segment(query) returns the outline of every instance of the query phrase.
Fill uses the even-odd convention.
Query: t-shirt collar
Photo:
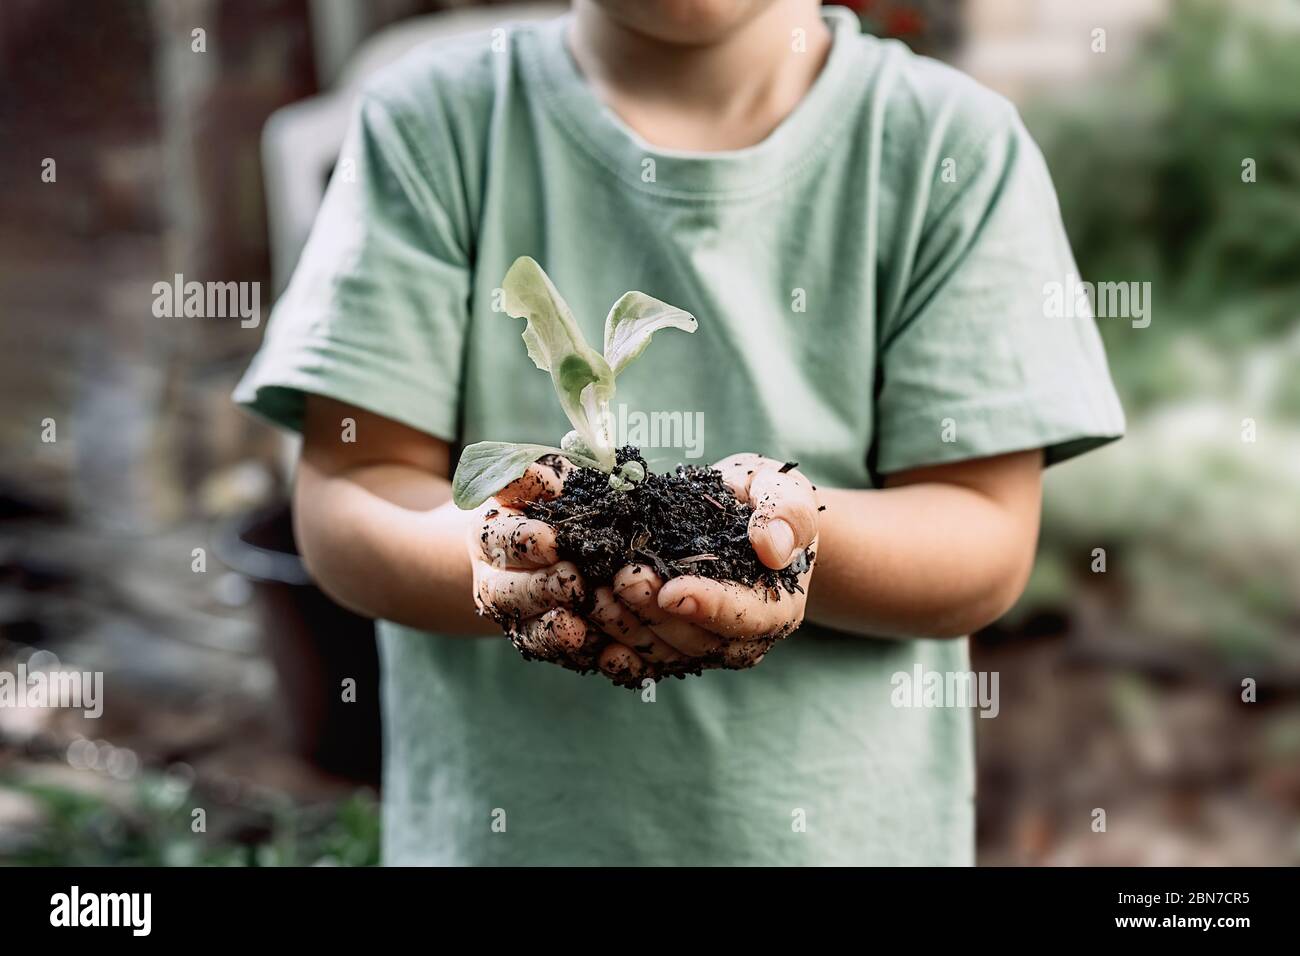
[[[535,44],[524,49],[524,68],[532,73],[555,120],[591,157],[627,186],[667,198],[714,199],[740,199],[774,187],[820,157],[832,143],[846,111],[836,109],[837,103],[854,102],[846,87],[866,80],[853,69],[853,45],[860,29],[856,16],[845,8],[833,7],[820,11],[832,34],[832,46],[824,66],[807,94],[774,131],[756,145],[735,151],[695,152],[659,148],[647,143],[601,100],[578,69],[565,40],[571,14],[546,23],[538,31]]]

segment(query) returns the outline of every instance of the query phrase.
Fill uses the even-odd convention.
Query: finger
[[[762,661],[768,651],[776,642],[777,638],[760,638],[752,640],[737,640],[728,644],[724,651],[723,658],[723,666],[729,669],[746,669],[755,666]]]
[[[522,476],[509,484],[494,496],[500,503],[510,506],[521,506],[531,501],[552,499],[558,497],[562,492],[564,481],[572,467],[571,463],[566,459],[557,455],[549,455],[529,465]]]
[[[795,469],[782,472],[779,468],[765,468],[753,474],[748,491],[750,503],[754,510],[749,523],[750,542],[760,560],[768,567],[778,569],[788,566],[795,555],[811,544],[817,534],[817,505],[815,493],[809,480]]]
[[[504,554],[499,562],[494,556],[485,554],[485,540],[484,535],[488,524],[502,517],[518,516],[522,514],[519,510],[502,504],[492,498],[479,506],[466,526],[467,545],[471,561],[485,560],[499,567],[506,566]]]
[[[802,620],[804,598],[803,594],[793,595],[780,588],[762,589],[743,585],[730,581],[720,581],[694,576],[683,576],[674,579],[663,586],[658,595],[659,608],[683,622],[688,622],[729,639],[767,637],[782,637],[795,629]]]
[[[649,661],[661,663],[679,660],[681,655],[658,636],[617,599],[612,589],[603,586],[595,592],[593,609],[589,617],[602,631],[620,644],[636,652],[639,657]]]
[[[588,642],[588,630],[582,619],[568,609],[558,608],[523,621],[509,631],[510,640],[526,658],[557,662],[571,660],[583,651]]]
[[[620,643],[612,642],[599,654],[598,668],[615,683],[624,686],[636,686],[638,680],[645,671],[645,664],[635,652]]]
[[[488,513],[479,533],[480,551],[484,559],[499,568],[543,567],[555,564],[558,560],[558,551],[554,529],[543,521],[527,518],[503,506]]]
[[[557,607],[571,607],[581,602],[584,592],[584,583],[575,565],[566,561],[538,570],[503,569],[485,565],[478,569],[475,597],[480,608],[497,620],[505,618],[530,618]]]
[[[654,571],[643,565],[630,565],[623,568],[616,574],[613,584],[613,591],[620,601],[661,639],[679,653],[692,657],[706,657],[720,655],[725,643],[716,636],[663,610],[657,601],[663,583]]]
[[[772,461],[754,453],[739,453],[723,459],[712,466],[721,473],[722,479],[739,501],[749,503],[749,490],[752,477]]]

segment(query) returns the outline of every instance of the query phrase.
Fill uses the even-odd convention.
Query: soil
[[[635,460],[646,470],[646,479],[627,491],[610,489],[608,474],[593,468],[575,468],[566,478],[563,495],[553,500],[531,502],[524,511],[530,517],[543,520],[555,527],[560,558],[575,563],[592,589],[611,583],[618,570],[631,562],[652,566],[664,580],[688,574],[791,592],[800,591],[798,561],[781,571],[768,568],[758,560],[747,536],[752,507],[737,500],[716,469],[682,464],[670,473],[651,474],[637,447],[625,446],[617,451],[617,464]]]

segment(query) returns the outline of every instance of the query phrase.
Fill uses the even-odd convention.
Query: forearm
[[[300,548],[315,581],[338,602],[365,615],[424,629],[459,634],[499,634],[499,628],[476,614],[472,594],[472,573],[466,549],[467,526],[471,516],[452,505],[448,480],[406,464],[366,464],[328,475],[303,462],[295,486],[296,531]]]
[[[808,602],[808,619],[827,626],[857,634],[900,637],[948,637],[964,635],[997,619],[1019,597],[1031,568],[1037,531],[1037,511],[1012,510],[978,490],[938,481],[877,490],[822,489],[819,551]]]

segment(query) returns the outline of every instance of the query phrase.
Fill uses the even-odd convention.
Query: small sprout
[[[618,467],[618,473],[629,482],[636,484],[642,482],[646,477],[644,468],[639,461],[634,460],[630,460]]]
[[[628,491],[645,480],[646,473],[642,464],[635,460],[630,460],[617,467],[609,476],[609,486],[612,490],[623,492]]]
[[[589,457],[595,456],[588,444],[576,430],[571,430],[561,439],[560,448],[567,453]]]
[[[453,480],[453,501],[463,509],[474,508],[524,473],[529,464],[547,454],[562,454],[574,464],[611,473],[611,487],[624,490],[645,479],[644,466],[632,462],[615,472],[616,453],[609,427],[609,405],[615,393],[615,377],[643,352],[655,332],[666,327],[694,333],[697,323],[689,313],[637,291],[627,292],[615,302],[605,320],[603,353],[591,347],[566,302],[535,260],[523,256],[513,263],[502,282],[505,312],[526,321],[523,337],[529,357],[539,369],[550,373],[559,403],[573,427],[559,447],[481,441],[463,449]]]

